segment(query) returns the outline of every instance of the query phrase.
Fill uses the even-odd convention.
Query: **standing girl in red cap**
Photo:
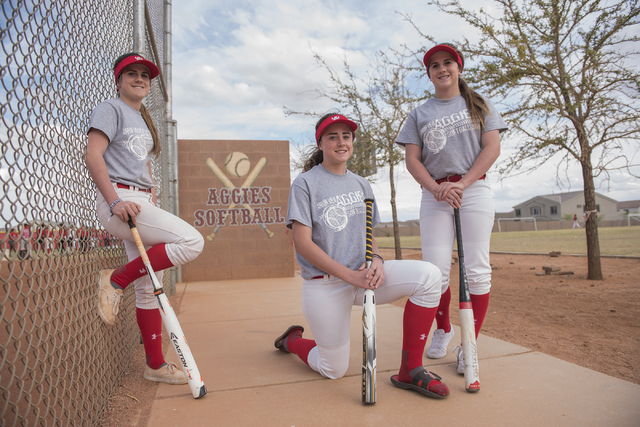
[[[374,239],[372,244],[373,260],[371,267],[366,270],[364,264],[366,240],[366,198],[374,198],[372,188],[367,180],[347,170],[346,165],[353,152],[353,143],[357,124],[340,114],[327,114],[316,123],[317,148],[305,165],[304,170],[293,182],[288,203],[287,227],[291,229],[303,280],[302,303],[305,316],[313,334],[314,340],[302,338],[304,327],[296,325],[290,327],[275,340],[275,347],[283,352],[295,354],[313,370],[328,378],[337,379],[345,375],[348,367],[350,348],[350,319],[353,305],[362,305],[365,290],[374,289],[377,304],[385,304],[409,295],[404,311],[402,356],[399,374],[391,377],[392,383],[398,387],[416,391],[432,398],[443,398],[449,395],[449,390],[439,377],[423,368],[423,352],[440,298],[441,274],[434,265],[420,261],[383,261]],[[380,221],[378,211],[374,203],[373,225]]]
[[[448,345],[454,334],[450,323],[449,308],[451,297],[449,282],[455,230],[453,216],[455,207],[460,210],[466,268],[474,315],[476,338],[479,333],[488,307],[491,282],[491,269],[489,261],[490,237],[494,219],[494,207],[489,184],[485,178],[488,171],[500,155],[500,133],[507,130],[507,126],[491,102],[468,87],[461,74],[464,68],[464,57],[449,44],[442,44],[429,49],[423,60],[429,77],[435,88],[435,96],[411,112],[396,142],[405,147],[407,169],[422,188],[420,223],[423,260],[428,261],[439,267],[443,275],[441,300],[436,317],[437,327],[426,357],[438,359],[446,355]],[[464,368],[461,348],[457,347],[458,373],[463,374]]]
[[[142,336],[147,362],[143,376],[148,380],[173,384],[183,384],[187,382],[183,372],[173,363],[165,363],[162,351],[162,320],[153,291],[153,286],[147,274],[128,225],[129,217],[136,225],[153,268],[161,283],[163,270],[195,259],[202,250],[204,242],[201,234],[186,222],[156,206],[156,191],[151,171],[151,161],[160,153],[160,142],[156,128],[142,101],[149,93],[151,80],[159,75],[158,67],[135,52],[119,56],[114,65],[114,80],[119,96],[99,104],[93,111],[90,118],[86,156],[86,166],[97,188],[96,208],[99,221],[109,233],[123,240],[130,263],[116,270],[103,270],[99,273],[97,295],[98,314],[107,325],[114,326],[124,291],[129,284],[134,283],[136,298],[136,317]]]

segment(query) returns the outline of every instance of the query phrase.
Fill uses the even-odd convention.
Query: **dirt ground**
[[[640,280],[640,259],[602,258],[604,281],[587,281],[587,257],[492,254],[492,288],[489,309],[481,333],[537,351],[624,380],[640,385]],[[140,344],[117,393],[111,398],[109,410],[102,425],[106,427],[135,426],[146,426],[156,391],[157,385],[143,379],[144,351]],[[457,324],[455,307],[458,293],[458,264],[452,265],[452,322]],[[561,272],[574,272],[570,275],[550,275],[538,276],[544,266],[558,266]],[[404,249],[403,259],[421,259],[421,251]],[[393,250],[380,251],[384,259],[393,259]],[[172,303],[178,314],[180,301],[172,299]]]

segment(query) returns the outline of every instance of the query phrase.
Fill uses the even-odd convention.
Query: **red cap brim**
[[[151,80],[155,78],[159,75],[159,70],[157,66],[152,62],[146,59],[139,55],[133,55],[123,59],[116,67],[114,72],[116,84],[119,76],[125,67],[134,64],[139,64],[144,66],[149,70]]]
[[[316,132],[316,142],[318,143],[322,135],[327,128],[335,124],[345,124],[350,127],[354,133],[358,127],[356,123],[350,120],[346,117],[340,114],[336,114],[327,118],[321,123]]]
[[[456,61],[459,65],[462,71],[464,67],[463,62],[456,50],[449,46],[445,45],[437,45],[432,48],[428,50],[424,56],[423,61],[428,73],[429,71],[429,63],[433,55],[439,52],[445,52],[451,55]]]

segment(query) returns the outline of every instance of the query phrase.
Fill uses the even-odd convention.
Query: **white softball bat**
[[[178,359],[183,372],[185,375],[193,397],[197,399],[206,395],[207,391],[200,373],[176,315],[167,297],[163,291],[162,285],[158,280],[151,265],[145,249],[137,229],[130,218],[128,223],[145,267],[150,278],[154,289],[154,294],[159,307],[163,324],[167,332]]]

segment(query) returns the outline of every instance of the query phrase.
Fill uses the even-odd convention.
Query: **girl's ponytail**
[[[471,116],[471,120],[479,125],[481,132],[484,131],[485,127],[484,118],[485,114],[490,114],[490,111],[484,99],[476,92],[469,87],[464,79],[460,75],[458,85],[461,94],[465,100],[469,112]]]
[[[153,141],[153,146],[150,152],[153,156],[157,158],[161,151],[161,147],[159,135],[151,116],[144,104],[141,104],[140,112],[151,134]]]
[[[459,76],[458,86],[462,96],[465,100],[467,108],[471,116],[471,120],[480,127],[481,133],[485,128],[484,118],[486,114],[490,114],[489,108],[483,97],[469,87],[463,77]],[[447,43],[441,43],[454,49],[459,56],[463,64],[459,64],[462,70],[464,66],[464,56],[454,45]]]
[[[312,152],[307,160],[305,161],[302,173],[309,171],[310,170],[317,165],[322,163],[323,161],[323,152],[317,146]]]

